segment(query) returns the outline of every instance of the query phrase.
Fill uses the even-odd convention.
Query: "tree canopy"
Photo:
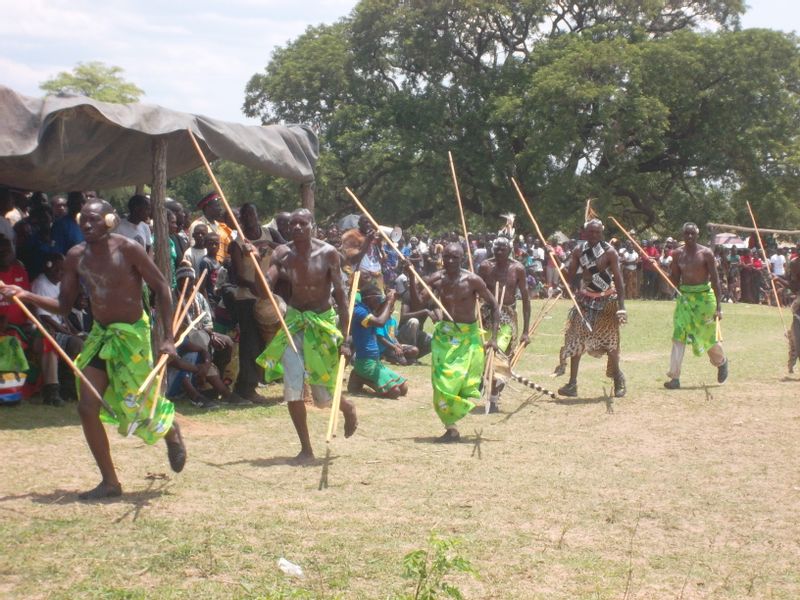
[[[85,63],[78,63],[72,72],[62,72],[40,84],[40,89],[50,94],[69,93],[89,97],[99,101],[127,104],[137,102],[145,92],[137,86],[123,79],[122,75],[123,69],[117,66],[110,66],[98,61],[93,61]]]
[[[764,222],[800,225],[800,211],[795,200],[800,182],[798,138],[800,63],[797,37],[769,30],[738,30],[738,19],[745,7],[740,0],[557,1],[539,0],[362,0],[348,17],[334,24],[314,27],[275,52],[263,73],[254,74],[246,89],[244,112],[267,121],[303,121],[318,125],[323,150],[318,169],[317,205],[325,212],[342,214],[353,210],[342,188],[349,186],[384,220],[408,226],[422,221],[434,227],[452,226],[456,211],[446,152],[455,156],[463,200],[472,224],[484,218],[494,227],[501,212],[521,212],[509,178],[517,177],[546,229],[579,224],[586,198],[596,198],[594,207],[638,228],[673,229],[684,221],[747,221],[745,201],[749,199]]]

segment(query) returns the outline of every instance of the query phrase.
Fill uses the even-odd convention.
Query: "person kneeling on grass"
[[[414,364],[419,354],[419,350],[416,346],[405,344],[401,344],[396,337],[397,329],[397,320],[391,314],[384,325],[376,328],[377,339],[379,344],[381,359],[392,364],[403,365]]]
[[[408,390],[407,380],[390,369],[381,362],[376,329],[385,325],[391,315],[395,300],[395,293],[393,289],[385,298],[376,285],[368,284],[361,291],[361,299],[356,301],[352,318],[351,332],[355,351],[354,366],[348,381],[348,392],[353,393],[360,391],[365,385],[374,390],[381,398],[396,398],[406,395]]]

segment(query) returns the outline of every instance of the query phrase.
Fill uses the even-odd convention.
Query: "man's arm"
[[[528,335],[531,311],[530,297],[526,279],[525,269],[521,265],[515,270],[516,286],[520,293],[522,303],[523,315],[523,330],[519,341],[522,343],[528,343],[529,340]]]
[[[9,296],[16,296],[24,302],[32,304],[41,308],[48,312],[65,316],[72,310],[80,288],[77,267],[82,250],[74,246],[67,254],[63,264],[62,277],[59,296],[57,299],[38,295],[17,286],[2,286],[4,290],[3,294]]]
[[[621,271],[619,256],[617,252],[612,249],[609,253],[610,265],[614,282],[617,292],[619,310],[624,311],[625,310],[624,301],[624,284]]]
[[[348,312],[349,305],[342,281],[341,261],[339,253],[331,246],[326,254],[326,259],[328,266],[328,271],[332,287],[332,294],[337,306],[340,326],[344,340],[340,348],[340,352],[346,357],[350,357],[350,345],[348,340],[350,329],[350,316]]]
[[[390,290],[387,295],[380,314],[376,315],[370,314],[368,318],[370,326],[382,327],[388,321],[392,314],[394,308],[396,293],[394,290]]]
[[[672,258],[673,258],[672,262],[670,266],[670,272],[669,277],[672,282],[677,289],[679,287],[681,278],[681,270],[679,265],[683,250],[679,249],[674,252]]]
[[[500,317],[500,312],[497,300],[492,293],[490,293],[484,281],[476,275],[470,275],[471,287],[484,302],[490,305],[492,309],[492,319],[491,338],[486,344],[486,348],[491,347],[497,351],[496,340]]]
[[[163,324],[172,324],[173,313],[170,289],[164,276],[155,264],[148,256],[142,246],[135,242],[126,240],[121,247],[125,256],[139,273],[144,281],[156,295],[156,301],[158,317]],[[165,329],[165,337],[160,348],[160,353],[176,356],[177,354],[174,344],[172,329],[168,325]]]

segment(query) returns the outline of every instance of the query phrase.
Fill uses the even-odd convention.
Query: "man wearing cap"
[[[216,258],[221,262],[228,256],[228,247],[232,239],[232,231],[230,227],[222,221],[223,213],[224,209],[219,196],[216,192],[212,192],[200,200],[197,204],[197,208],[203,212],[202,216],[191,223],[189,230],[189,236],[193,239],[194,228],[200,224],[205,224],[209,231],[212,231],[218,235],[220,243]]]
[[[717,368],[717,382],[722,383],[728,378],[728,362],[717,336],[716,319],[721,319],[720,291],[718,274],[713,253],[708,247],[697,244],[699,230],[696,224],[687,221],[682,228],[685,244],[674,251],[671,265],[670,278],[675,286],[679,288],[681,294],[677,297],[673,321],[673,342],[668,375],[670,381],[664,382],[664,387],[672,390],[680,388],[680,373],[686,345],[691,343],[694,355],[699,356],[707,351],[711,364]]]

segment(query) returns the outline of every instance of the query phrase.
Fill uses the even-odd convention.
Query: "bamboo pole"
[[[347,359],[344,355],[340,355],[337,369],[334,393],[326,436],[326,443],[330,443],[332,438],[335,434],[338,423],[338,417],[343,387],[344,370],[346,366]],[[360,271],[356,270],[353,276],[348,304],[348,322],[343,332],[345,342],[349,336],[354,308],[356,294],[358,291],[360,276]]]
[[[591,326],[586,319],[561,269],[552,253],[548,253],[552,263],[572,301],[577,312],[581,318],[583,323],[591,333],[592,329]],[[547,246],[547,242],[520,188],[515,179],[512,176],[511,181],[528,215],[532,222],[543,245]]]
[[[475,275],[475,270],[469,242],[468,229],[466,223],[460,191],[452,153],[448,150],[448,155],[451,172],[456,195],[462,227],[467,248],[466,250],[467,254],[469,269]],[[483,325],[480,307],[480,303],[476,301],[476,315],[478,323],[480,329],[483,330]]]
[[[180,313],[174,321],[173,326],[173,335],[175,335],[179,329],[196,297],[208,271],[206,269],[196,281],[188,300],[182,305]],[[188,278],[184,281],[188,282]]]
[[[785,320],[780,300],[774,280],[772,276],[772,267],[765,249],[756,220],[749,201],[746,202],[746,203],[763,256],[766,263],[768,272],[770,275],[770,281],[776,303],[784,330],[784,334],[788,336],[789,332]]]
[[[181,311],[182,306],[185,299],[186,293],[188,286],[189,278],[185,278],[180,293],[178,297],[173,315],[172,328],[173,332],[177,326],[178,316]]]
[[[351,198],[364,215],[368,218],[374,227],[395,252],[400,256],[403,256],[396,245],[383,231],[378,223],[350,189],[345,186],[345,191],[349,194]],[[416,270],[412,264],[409,264],[409,269],[417,280],[429,294],[431,298],[443,312],[446,317],[455,323],[453,318],[433,291]]]
[[[646,253],[644,250],[628,232],[614,217],[610,216],[609,219],[620,229],[636,248],[645,260],[653,260]],[[655,269],[662,278],[679,296],[682,295],[680,291],[666,274],[662,270],[654,260],[653,265]]]
[[[484,377],[484,389],[491,399],[491,394],[494,378],[494,366],[497,350],[492,349],[488,358],[486,361]],[[502,289],[499,293],[499,310],[502,310],[505,295],[507,286],[503,285]],[[490,401],[485,403],[485,411],[488,415],[490,408]],[[495,299],[497,297],[499,286],[499,282],[495,282]]]
[[[221,188],[197,140],[191,130],[186,129],[190,137],[216,190],[220,197],[230,218],[234,225],[243,243],[245,243],[247,239]],[[289,344],[295,352],[299,354],[290,332],[282,316],[280,308],[265,277],[258,260],[252,252],[248,252],[256,273],[279,320],[280,324],[286,335]]]
[[[15,296],[11,296],[12,301],[24,312],[27,317],[39,330],[59,355],[74,373],[98,399],[102,405],[112,416],[114,412],[98,391],[85,375],[74,363],[71,359],[42,324],[19,298]]]

